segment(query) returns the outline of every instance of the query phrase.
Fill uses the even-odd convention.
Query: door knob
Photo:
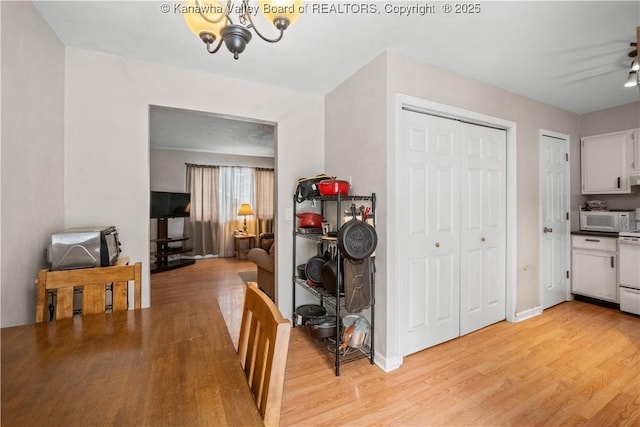
[[[551,233],[553,231],[552,228],[544,227],[543,232],[546,233]]]

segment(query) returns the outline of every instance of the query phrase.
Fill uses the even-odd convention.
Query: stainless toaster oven
[[[117,261],[120,251],[120,243],[115,225],[107,227],[95,227],[73,228],[52,234],[48,250],[48,259],[52,270],[61,270],[96,267],[112,266]]]

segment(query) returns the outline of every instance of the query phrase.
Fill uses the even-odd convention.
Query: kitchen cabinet
[[[633,163],[631,159],[633,130],[585,137],[581,138],[581,172],[582,194],[622,194],[631,192],[629,178]]]
[[[640,129],[637,129],[632,132],[631,136],[630,161],[630,185],[640,185]]]
[[[314,233],[312,229],[298,229],[294,220],[293,235],[294,239],[293,252],[293,312],[296,312],[296,289],[301,289],[317,298],[320,304],[336,315],[336,339],[329,338],[313,339],[319,348],[334,364],[336,376],[340,375],[340,368],[342,364],[368,357],[372,365],[374,361],[375,299],[375,255],[371,256],[370,282],[371,286],[371,297],[370,308],[365,310],[369,316],[369,335],[364,345],[359,348],[347,347],[346,351],[341,346],[341,314],[346,312],[345,296],[338,285],[335,286],[335,293],[329,293],[321,286],[315,286],[299,276],[297,265],[305,263],[307,259],[300,259],[297,248],[297,240],[310,241],[315,247],[320,243],[321,252],[328,248],[329,242],[337,243],[335,237],[331,238],[320,233]],[[311,197],[307,199],[313,205],[320,205],[321,213],[327,222],[333,223],[333,228],[338,230],[343,223],[343,202],[350,202],[349,206],[355,202],[360,201],[369,205],[370,213],[369,218],[375,218],[375,206],[376,196],[373,192],[370,196],[343,195]],[[342,253],[336,250],[337,266],[336,277],[342,277]],[[293,217],[297,217],[300,202],[294,194],[293,201],[294,210]],[[294,326],[300,326],[295,315],[294,317]],[[375,225],[375,219],[368,223]]]
[[[571,285],[572,293],[610,302],[618,303],[617,256],[617,249],[618,241],[617,237],[605,237],[593,235],[572,235],[572,274]]]

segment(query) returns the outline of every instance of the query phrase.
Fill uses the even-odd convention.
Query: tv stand
[[[157,220],[157,238],[155,239],[156,247],[156,262],[151,264],[150,269],[151,273],[161,272],[195,264],[195,259],[187,259],[180,257],[177,259],[169,260],[169,256],[179,255],[193,250],[185,244],[190,238],[186,236],[168,237],[168,218],[161,218]],[[169,245],[172,243],[180,243],[180,245]]]

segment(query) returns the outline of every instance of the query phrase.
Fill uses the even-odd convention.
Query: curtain
[[[255,180],[254,188],[255,198],[255,206],[254,210],[256,221],[256,234],[273,232],[274,202],[274,169],[261,169],[259,168],[255,170],[254,178]]]
[[[219,254],[220,240],[219,230],[220,226],[219,219],[219,166],[204,166],[187,164],[186,173],[186,189],[191,195],[191,213],[189,219],[185,223],[185,235],[190,237],[193,245],[195,255]]]
[[[217,255],[221,257],[235,256],[234,231],[243,229],[244,218],[237,215],[241,204],[249,203],[255,215],[247,216],[247,233],[258,235],[263,232],[272,232],[274,205],[273,201],[274,187],[274,169],[256,169],[247,167],[227,166],[212,166],[187,164],[186,173],[186,188],[191,194],[191,213],[189,221],[185,221],[185,235],[190,236],[194,247],[193,255]]]
[[[220,256],[224,257],[235,256],[235,251],[233,234],[234,230],[242,230],[243,226],[244,218],[237,215],[241,204],[246,203],[250,204],[254,210],[255,208],[252,203],[254,197],[253,168],[243,167],[228,167],[220,166],[220,185],[219,190],[221,197],[219,201],[220,205],[219,219],[220,225],[220,238],[219,252]],[[250,234],[255,234],[255,221],[253,221],[254,216],[247,216],[247,232]]]

